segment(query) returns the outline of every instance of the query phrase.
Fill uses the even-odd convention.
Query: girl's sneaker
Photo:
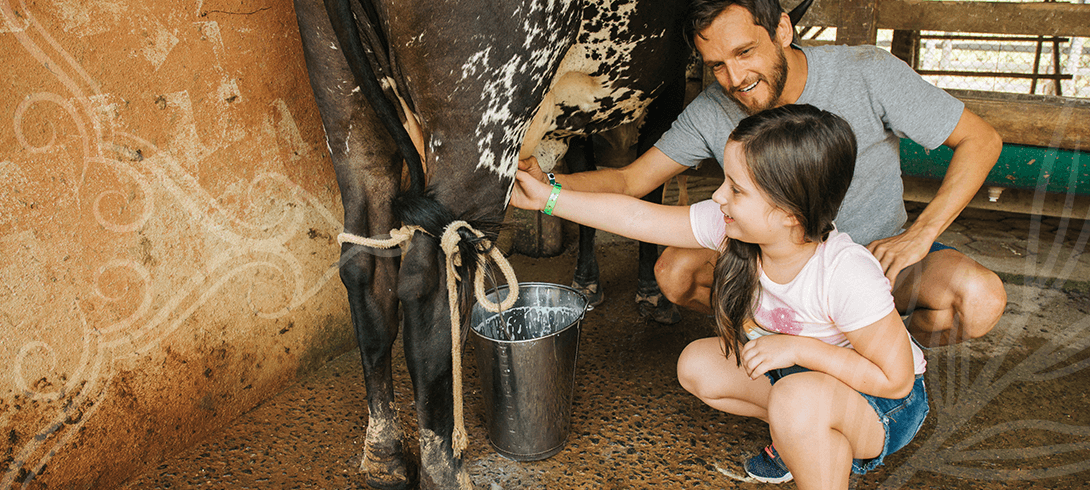
[[[769,445],[762,450],[756,455],[748,459],[744,464],[744,468],[749,476],[761,482],[768,483],[781,483],[789,481],[793,479],[792,475],[781,459],[773,446]]]

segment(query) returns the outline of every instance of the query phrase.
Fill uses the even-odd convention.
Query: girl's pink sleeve
[[[829,297],[833,321],[842,332],[850,332],[870,325],[885,317],[895,306],[890,284],[877,260],[862,246],[852,244],[839,253],[834,260],[833,270],[830,278]]]
[[[690,222],[694,236],[700,245],[709,249],[718,250],[725,237],[725,226],[722,212],[718,204],[711,200],[704,200],[690,206]]]

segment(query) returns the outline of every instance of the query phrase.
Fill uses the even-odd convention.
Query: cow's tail
[[[394,140],[408,167],[410,182],[407,194],[411,196],[424,196],[424,174],[420,157],[410,137],[401,123],[395,104],[386,97],[367,56],[367,50],[362,43],[349,0],[324,0],[325,7],[342,52],[361,90]],[[369,17],[366,22],[375,24]]]
[[[431,236],[440,237],[445,233],[447,227],[457,221],[465,221],[475,230],[481,232],[482,237],[466,229],[459,229],[459,255],[463,257],[462,264],[456,269],[463,284],[472,284],[473,272],[480,267],[475,261],[485,258],[491,251],[503,226],[502,221],[482,213],[472,216],[457,216],[446,206],[433,197],[431,191],[418,195],[402,193],[393,203],[393,211],[403,222],[420,226]]]
[[[441,237],[447,226],[459,219],[472,223],[473,227],[486,236],[480,237],[466,230],[460,230],[459,252],[461,256],[475,259],[463,260],[457,271],[463,284],[472,284],[471,279],[478,266],[475,261],[489,252],[488,248],[494,241],[501,223],[484,217],[456,217],[449,208],[437,200],[425,189],[423,170],[420,157],[407,132],[402,125],[395,105],[386,97],[367,56],[367,49],[363,44],[348,0],[325,0],[326,9],[341,48],[361,90],[376,112],[395,142],[409,169],[410,184],[407,191],[399,193],[392,204],[393,213],[404,223],[419,226],[434,237]]]

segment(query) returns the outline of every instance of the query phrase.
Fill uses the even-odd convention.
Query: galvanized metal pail
[[[500,313],[489,312],[476,303],[472,310],[470,324],[474,333],[476,354],[484,400],[490,442],[499,454],[517,461],[531,461],[545,459],[557,453],[564,447],[571,428],[571,409],[580,327],[588,303],[582,294],[568,287],[546,283],[519,283],[519,299],[511,308]],[[488,298],[498,303],[509,292],[508,285],[489,291]]]

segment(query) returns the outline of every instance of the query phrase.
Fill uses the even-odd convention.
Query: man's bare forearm
[[[666,182],[672,177],[681,173],[688,168],[675,162],[656,148],[652,148],[629,165],[619,168],[607,168],[564,175],[556,175],[556,179],[563,187],[584,192],[604,192],[627,195],[634,197],[642,197]]]
[[[934,197],[910,228],[914,228],[923,233],[934,238],[943,232],[968,204],[978,191],[997,160],[1002,148],[1002,141],[996,131],[987,123],[966,109],[952,139],[956,136],[961,136],[952,141],[948,140],[948,145],[955,150],[940,188]]]

